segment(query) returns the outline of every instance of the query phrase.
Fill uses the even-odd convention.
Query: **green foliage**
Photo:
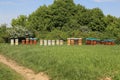
[[[19,26],[15,26],[11,28],[8,28],[7,31],[8,35],[9,33],[9,38],[14,38],[25,37],[27,33],[28,34],[32,36],[32,33],[25,28],[26,27]]]
[[[66,40],[68,37],[67,33],[56,29],[55,30],[49,33],[48,33],[46,38],[49,39],[57,39],[55,40],[59,39]]]
[[[1,26],[0,24],[0,43],[6,42],[6,39],[8,36],[6,24],[2,24]]]
[[[10,24],[14,27],[15,26],[26,26],[27,17],[25,15],[21,15],[15,19],[12,19],[12,23]]]
[[[50,46],[38,46],[40,45],[33,46],[29,45],[25,46],[21,45],[17,46],[12,46],[5,44],[0,44],[0,52],[16,61],[20,64],[32,69],[37,72],[41,72],[42,71],[47,73],[52,79],[53,80],[97,80],[102,79],[106,77],[111,77],[112,79],[113,80],[119,80],[120,78],[120,47],[119,45],[113,46],[95,45],[97,46],[88,46],[82,45],[84,46]]]
[[[0,64],[0,80],[24,80],[21,76],[14,71],[10,69],[10,68],[6,66],[1,63]]]
[[[102,11],[102,10],[98,8],[88,9],[83,6],[79,4],[75,4],[73,0],[54,0],[53,4],[52,4],[48,6],[45,5],[41,6],[36,10],[28,16],[20,15],[17,19],[13,19],[12,22],[12,26],[22,26],[33,32],[36,37],[44,38],[48,38],[52,39],[53,38],[57,38],[65,39],[65,37],[80,37],[86,37],[93,36],[98,37],[94,35],[96,34],[101,38],[103,38],[105,36],[101,34],[107,33],[104,35],[106,36],[109,34],[111,34],[110,39],[112,35],[113,36],[117,39],[119,38],[120,34],[120,18],[117,18],[113,16],[109,15],[105,16]],[[66,36],[61,38],[59,35],[61,33],[62,33]],[[56,32],[57,29],[59,33],[52,36],[52,34]],[[87,29],[87,33],[86,31],[84,32],[85,29]],[[100,32],[100,37],[99,35]],[[43,36],[45,35],[46,37]],[[76,34],[74,35],[72,34]],[[77,36],[76,35],[77,34]]]

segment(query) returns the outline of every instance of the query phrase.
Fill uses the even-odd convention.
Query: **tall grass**
[[[91,46],[82,45],[84,46],[48,46],[30,45],[32,46],[28,45],[11,46],[7,44],[0,44],[0,53],[3,54],[8,57],[17,61],[18,63],[34,70],[36,73],[42,71],[47,73],[52,79],[53,80],[98,80],[106,77],[110,77],[114,80],[120,80],[120,46],[107,46],[103,45]]]
[[[4,65],[1,63],[0,64],[0,80],[25,80],[20,76],[16,73],[16,72],[12,70],[8,67]]]

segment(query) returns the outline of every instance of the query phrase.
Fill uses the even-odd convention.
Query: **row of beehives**
[[[49,46],[52,45],[63,45],[64,43],[64,41],[62,40],[40,40],[40,45],[48,46],[47,45]]]
[[[17,39],[11,39],[10,43],[12,44],[10,45],[18,45],[19,44],[19,40]]]
[[[111,39],[106,39],[102,40],[95,38],[86,38],[86,44],[89,45],[95,45],[99,44],[106,45],[115,45],[115,40]]]
[[[47,45],[49,46],[52,45],[63,45],[64,43],[64,41],[62,40],[40,40],[40,45],[48,46]],[[26,45],[31,44],[37,44],[37,41],[35,40],[31,40],[25,39],[27,40],[22,40],[22,44],[28,44]],[[17,39],[11,39],[10,43],[12,44],[10,45],[18,45],[19,44],[19,40]]]
[[[25,44],[29,45],[27,44],[35,44],[36,46],[37,42],[37,39],[35,38],[27,38],[24,40],[22,40],[22,44],[24,45]]]
[[[39,43],[40,43],[40,45],[48,46],[47,45],[49,46],[50,45],[63,45],[64,43],[64,41],[62,40],[43,40],[41,39]],[[67,45],[82,45],[82,38],[67,38]],[[31,44],[29,45],[33,44],[35,44],[33,45],[37,44],[37,40],[35,39],[33,39],[29,38],[31,39],[27,38],[24,40],[22,40],[22,44],[25,45],[26,44],[27,45]],[[17,39],[11,39],[11,45],[18,45],[19,44],[19,40]]]

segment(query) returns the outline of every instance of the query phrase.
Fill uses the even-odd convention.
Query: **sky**
[[[27,15],[27,16],[37,9],[40,6],[44,5],[48,5],[52,4],[54,0],[0,0],[0,24],[7,24],[9,27],[11,23],[11,21],[13,18],[17,18],[20,15]],[[120,17],[120,0],[75,0],[74,1],[76,4],[80,4],[86,7],[87,8],[91,8],[89,9],[95,8],[96,8],[96,7],[101,9],[105,15],[109,15],[108,14],[118,17]]]

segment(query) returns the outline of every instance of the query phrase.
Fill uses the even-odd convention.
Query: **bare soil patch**
[[[0,55],[0,62],[8,66],[12,69],[14,70],[21,75],[27,80],[50,80],[50,79],[45,73],[41,72],[37,74],[36,75],[34,71],[23,66],[18,65],[16,62],[10,59],[9,59],[2,55]]]

